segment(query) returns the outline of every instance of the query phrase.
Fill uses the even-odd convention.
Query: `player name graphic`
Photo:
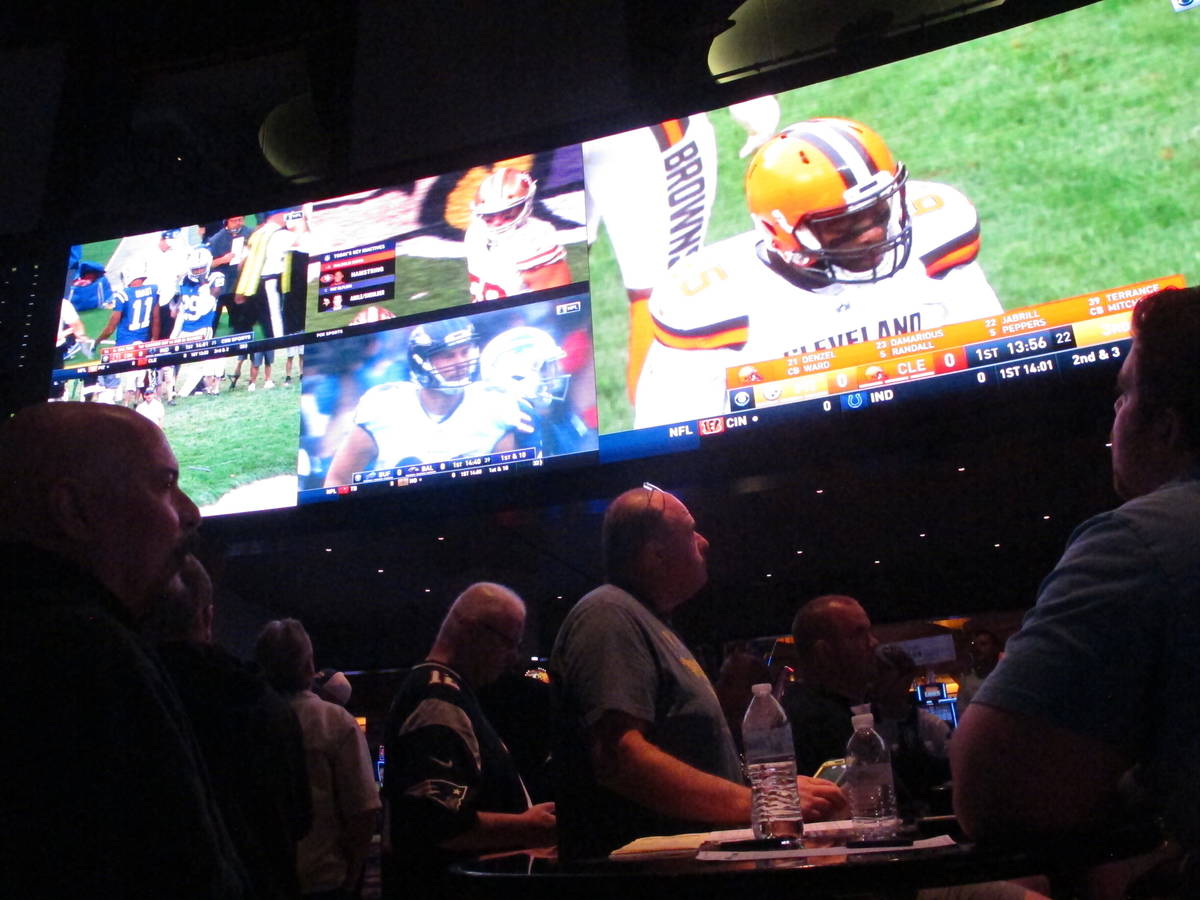
[[[1068,350],[1080,350],[1129,337],[1130,312],[1140,297],[1166,287],[1184,287],[1183,275],[1174,275],[1016,310],[981,319],[854,344],[733,367],[726,370],[726,383],[733,409],[758,408],[859,391]],[[1004,379],[1052,371],[1054,366],[1006,366],[998,375]],[[717,433],[715,422],[706,421],[702,434]],[[1071,362],[1078,364],[1098,358],[1080,355]]]

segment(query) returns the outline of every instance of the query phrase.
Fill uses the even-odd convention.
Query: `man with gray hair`
[[[409,895],[414,884],[435,883],[450,861],[491,851],[548,847],[556,842],[554,803],[532,804],[509,752],[481,709],[475,691],[493,682],[517,662],[526,619],[525,604],[513,591],[499,584],[482,582],[470,586],[451,604],[426,659],[414,666],[394,698],[386,727],[387,768],[384,789],[387,805],[383,878],[385,897]]]
[[[133,411],[116,405],[48,403],[25,408],[0,426],[0,557],[6,581],[4,628],[0,629],[0,667],[9,679],[4,718],[14,725],[1,744],[0,820],[10,825],[0,846],[0,895],[11,896],[238,898],[251,892],[215,801],[197,742],[175,691],[157,659],[142,648],[136,625],[177,576],[200,518],[197,507],[178,486],[178,465],[161,429]]]
[[[319,698],[310,688],[315,673],[312,643],[304,627],[296,618],[271,621],[261,631],[256,644],[256,657],[271,685],[287,697],[301,725],[312,803],[312,827],[298,845],[297,862],[301,893],[305,896],[335,898],[350,896],[356,890],[373,836],[380,804],[364,735],[354,717],[344,708]]]

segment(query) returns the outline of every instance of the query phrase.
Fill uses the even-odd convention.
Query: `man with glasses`
[[[715,827],[750,824],[750,791],[744,784],[738,755],[716,694],[702,668],[668,622],[668,617],[705,586],[707,542],[684,503],[650,484],[621,494],[605,513],[602,536],[606,582],[574,605],[558,633],[549,664],[562,729],[559,757],[560,855],[569,858],[600,857],[637,837],[711,830]],[[840,791],[831,783],[799,778],[805,818],[824,818],[842,801]]]
[[[481,710],[475,691],[495,681],[518,661],[525,623],[525,605],[515,593],[502,585],[484,582],[471,585],[453,603],[425,660],[415,665],[393,699],[386,726],[385,843],[382,873],[386,897],[411,896],[415,884],[434,883],[450,861],[491,851],[552,846],[556,840],[554,803],[532,804],[509,752]]]

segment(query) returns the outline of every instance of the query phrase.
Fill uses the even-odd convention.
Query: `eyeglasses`
[[[476,620],[476,624],[490,632],[498,638],[509,648],[515,650],[520,647],[523,640],[523,634],[515,638],[496,627],[482,620]]]

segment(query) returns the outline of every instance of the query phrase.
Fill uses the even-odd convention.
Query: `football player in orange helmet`
[[[472,204],[473,220],[464,237],[472,302],[482,302],[571,283],[571,277],[565,250],[553,226],[532,216],[537,183],[528,172],[508,166],[498,166],[478,185]]]
[[[816,288],[836,282],[849,283],[874,282],[892,276],[906,264],[912,246],[912,221],[905,204],[907,173],[878,134],[863,124],[840,118],[818,118],[794,125],[764,143],[752,160],[745,175],[745,196],[752,219],[767,239],[768,251],[806,283]]]
[[[638,384],[634,414],[635,428],[665,424],[731,412],[735,395],[741,411],[757,403],[787,402],[785,397],[729,390],[729,374],[749,365],[913,333],[999,313],[1002,307],[978,264],[980,230],[977,210],[960,191],[949,185],[912,179],[881,137],[869,127],[847,118],[814,118],[787,127],[758,148],[747,169],[744,184],[747,208],[755,229],[709,245],[676,266],[654,290],[650,302],[655,337]]]

